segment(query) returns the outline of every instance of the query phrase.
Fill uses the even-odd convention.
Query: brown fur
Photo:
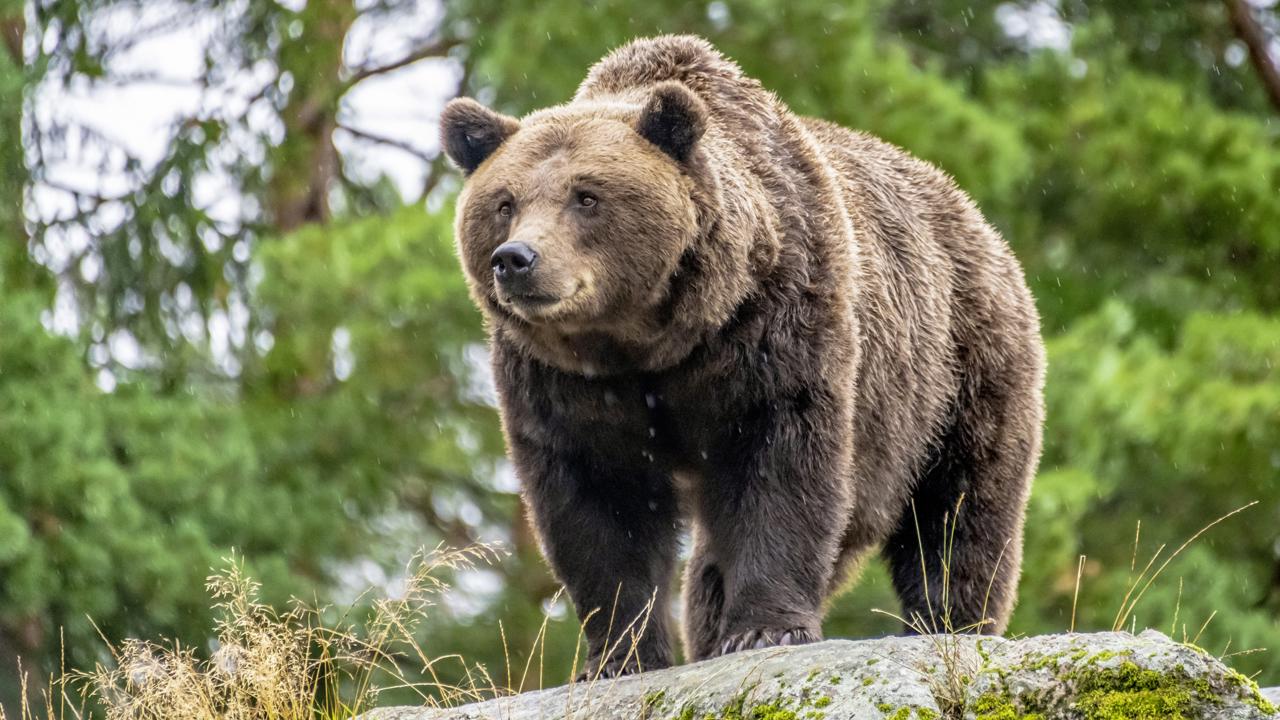
[[[506,437],[546,555],[584,618],[593,658],[607,674],[669,665],[673,658],[668,602],[682,520],[692,528],[693,551],[684,576],[684,636],[689,657],[699,659],[748,647],[817,640],[824,601],[838,589],[853,560],[878,546],[889,563],[906,618],[922,617],[927,627],[1002,632],[1013,607],[1020,564],[1023,512],[1041,443],[1043,356],[1037,315],[1016,259],[966,196],[940,171],[879,140],[822,121],[798,117],[700,38],[663,37],[632,42],[596,64],[572,101],[515,121],[463,99],[450,104],[442,119],[444,146],[470,177],[458,202],[457,240],[470,287],[488,322]],[[527,298],[497,286],[489,255],[507,241],[525,242],[539,253]],[[644,631],[621,632],[653,598],[657,603]],[[943,557],[949,545],[949,592],[943,597]]]

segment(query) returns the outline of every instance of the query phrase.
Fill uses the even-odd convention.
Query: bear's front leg
[[[821,639],[821,610],[850,510],[850,460],[852,448],[852,423],[846,398],[820,385],[764,401],[731,424],[733,435],[712,459],[699,507],[697,534],[702,541],[691,562],[700,568],[695,580],[719,586],[717,592],[687,593],[687,599],[707,597],[724,604],[719,608],[687,608],[691,622],[714,617],[717,628],[688,628],[685,636],[704,638],[691,649],[699,656],[713,656],[754,648],[812,642]]]
[[[612,457],[600,450],[608,445],[582,438],[565,438],[561,447],[549,447],[515,434],[509,441],[527,502],[546,555],[558,579],[566,586],[583,627],[590,654],[578,679],[586,680],[666,667],[674,662],[667,603],[678,540],[677,504],[670,483],[636,452],[634,460]]]

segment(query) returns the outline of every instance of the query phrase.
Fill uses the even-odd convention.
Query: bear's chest
[[[661,465],[672,471],[679,468],[699,469],[711,456],[729,446],[744,432],[744,424],[765,400],[760,385],[740,369],[726,373],[672,373],[622,376],[578,382],[562,387],[542,386],[543,393],[549,397],[545,409],[548,423],[561,428],[602,454],[633,456]]]

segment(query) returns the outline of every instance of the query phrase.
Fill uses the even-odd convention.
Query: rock
[[[841,720],[857,718],[1003,720],[1150,718],[1217,718],[1239,720],[1280,718],[1280,714],[1253,683],[1199,648],[1174,642],[1158,632],[1148,631],[1136,636],[1120,633],[1046,635],[1018,640],[964,636],[894,637],[860,641],[832,640],[801,647],[770,648],[625,678],[570,685],[441,710],[405,707],[379,709],[362,716],[362,720],[548,720],[552,718],[610,720],[694,720],[730,718],[748,720]]]
[[[1262,688],[1260,691],[1263,697],[1269,701],[1273,705],[1280,706],[1280,687]]]
[[[1081,718],[1101,720],[1115,718],[1259,718],[1280,717],[1251,680],[1223,665],[1217,658],[1196,647],[1172,641],[1159,632],[1148,630],[1137,636],[1126,633],[1045,636],[978,647],[985,660],[967,690],[964,718],[1021,718],[1024,713],[1039,713],[1046,718]]]

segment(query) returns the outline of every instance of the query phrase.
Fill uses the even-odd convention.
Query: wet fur
[[[693,553],[684,573],[684,638],[688,657],[700,659],[748,647],[818,639],[824,602],[840,588],[856,559],[877,547],[889,564],[905,617],[922,616],[927,627],[1003,632],[1015,601],[1026,499],[1039,454],[1042,418],[1043,351],[1034,304],[1009,248],[946,174],[873,137],[797,115],[699,38],[663,37],[636,41],[611,53],[593,68],[572,101],[514,122],[468,101],[454,101],[442,120],[446,148],[470,176],[458,208],[458,246],[474,297],[487,316],[505,434],[544,552],[584,619],[593,662],[610,674],[671,665],[675,632],[667,613],[682,527],[692,528]],[[553,289],[591,283],[559,316],[528,319],[503,303],[487,266],[490,251],[517,233],[551,244],[546,280]],[[581,171],[608,175],[618,172],[601,221],[578,211],[532,211],[506,225],[494,219],[495,193],[532,193]],[[942,555],[950,537],[950,597],[942,598]],[[622,632],[654,600],[644,631]]]

